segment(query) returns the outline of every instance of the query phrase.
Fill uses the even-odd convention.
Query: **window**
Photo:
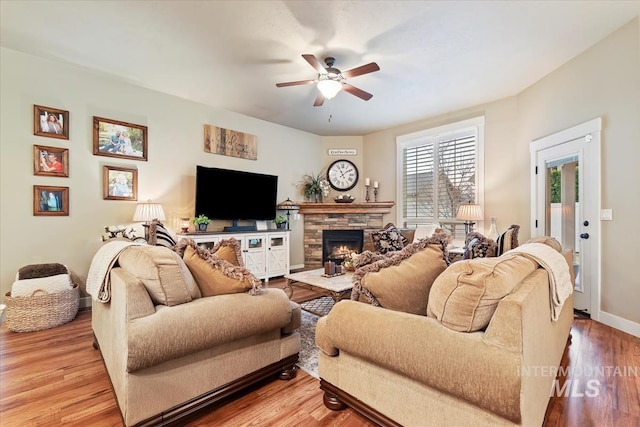
[[[483,199],[483,176],[482,163],[484,118],[480,117],[403,136],[397,137],[398,181],[398,222],[408,228],[421,223],[439,223],[454,234],[454,238],[459,239],[464,238],[464,224],[455,218],[458,207],[461,203],[473,202],[482,205]]]

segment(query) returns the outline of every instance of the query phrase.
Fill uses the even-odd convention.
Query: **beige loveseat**
[[[457,290],[489,293],[494,279],[499,289],[515,268],[511,264],[465,283],[464,276],[472,277],[478,271],[514,255],[507,253],[500,258],[466,260],[451,264],[435,279],[429,295],[428,313],[415,314],[347,299],[337,303],[327,316],[319,320],[316,331],[316,342],[319,348],[319,373],[325,406],[338,411],[347,405],[381,425],[428,426],[507,425],[541,426],[555,378],[551,372],[559,365],[568,340],[573,317],[573,301],[570,293],[555,320],[551,317],[549,273],[541,268],[527,266],[531,261],[516,260],[529,271],[497,304],[486,320],[489,324],[474,332],[460,332],[473,328],[471,323],[447,315],[442,308],[456,300],[465,304],[452,290],[451,283],[458,283]],[[477,300],[461,310],[483,311],[485,300],[478,304]],[[449,291],[434,296],[436,286]],[[566,253],[566,261],[571,266],[571,253]],[[402,286],[399,280],[388,284],[397,287]],[[371,283],[371,289],[379,289],[381,284]],[[569,281],[574,282],[569,269]]]
[[[125,425],[165,425],[266,378],[290,379],[295,376],[300,344],[299,334],[296,330],[300,324],[300,306],[292,303],[281,289],[262,289],[255,295],[244,292],[202,297],[182,258],[168,248],[149,246],[130,246],[119,255],[118,266],[112,268],[109,275],[110,302],[92,301],[92,326],[95,336],[94,346],[100,349]]]

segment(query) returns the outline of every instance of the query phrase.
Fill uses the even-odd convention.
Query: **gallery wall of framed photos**
[[[148,146],[147,127],[122,121],[93,116],[93,155],[123,159],[147,161]],[[136,201],[138,190],[138,169],[111,165],[103,165],[102,191],[104,200]],[[33,144],[33,164],[35,176],[68,178],[70,169],[69,148],[65,147],[39,145]],[[70,112],[65,110],[38,105],[33,105],[33,134],[42,137],[69,140]],[[40,185],[33,185],[33,216],[69,216],[69,187]]]

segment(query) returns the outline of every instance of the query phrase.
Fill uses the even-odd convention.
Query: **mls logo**
[[[595,397],[599,396],[599,391],[600,381],[595,379],[591,379],[586,382],[585,391],[580,390],[580,379],[568,379],[561,386],[557,378],[549,396],[554,397]]]

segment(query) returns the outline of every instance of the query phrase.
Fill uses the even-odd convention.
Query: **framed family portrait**
[[[126,168],[110,166],[103,166],[103,198],[106,200],[137,200],[138,174],[137,169]]]
[[[69,140],[69,112],[64,110],[49,107],[34,105],[34,135]]]
[[[69,216],[69,187],[45,186],[33,185],[33,216]]]
[[[93,154],[96,155],[147,161],[147,126],[139,125],[98,117],[93,117]]]
[[[64,148],[34,145],[33,151],[34,161],[34,175],[41,176],[46,176],[69,177],[69,150]]]

